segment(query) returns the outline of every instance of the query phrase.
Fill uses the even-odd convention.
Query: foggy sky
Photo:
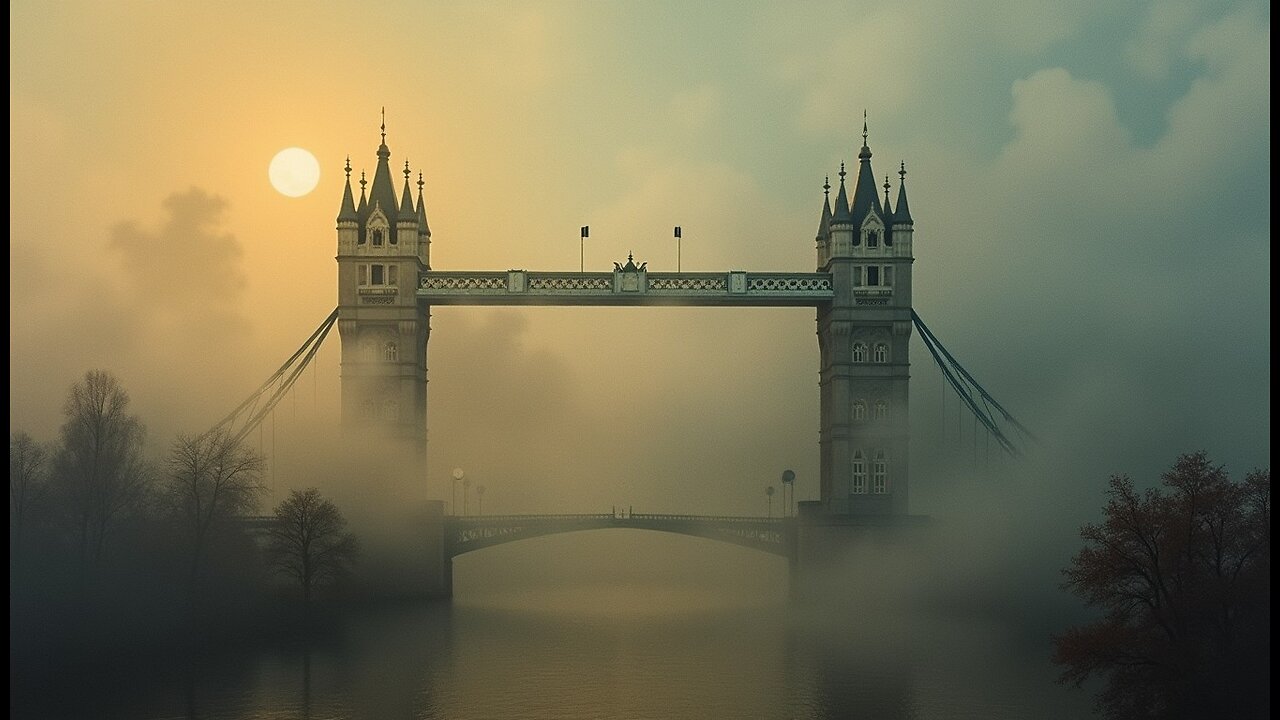
[[[606,269],[632,251],[653,270],[675,269],[674,225],[684,226],[684,270],[812,270],[823,178],[856,159],[865,108],[877,177],[905,162],[915,228],[914,305],[932,329],[1001,402],[1046,439],[1025,465],[995,477],[939,437],[940,380],[921,344],[913,345],[913,511],[938,513],[963,498],[1016,527],[1050,516],[1066,531],[1096,513],[1109,472],[1150,479],[1182,452],[1204,449],[1235,473],[1269,464],[1269,7],[1262,2],[1034,3],[1008,1],[973,6],[942,2],[711,5],[602,3],[321,5],[291,4],[11,3],[11,425],[51,440],[67,386],[91,367],[113,370],[132,394],[157,452],[174,434],[211,425],[287,357],[335,304],[335,230],[344,159],[372,172],[380,108],[386,105],[391,164],[424,171],[434,269],[576,269],[579,226],[591,225],[587,269]],[[438,498],[453,466],[487,485],[486,511],[590,511],[616,504],[668,511],[763,513],[763,487],[789,466],[798,472],[801,498],[817,493],[817,351],[812,310],[436,308],[429,352],[429,467],[412,470]],[[337,334],[276,417],[275,483],[311,485],[315,450],[333,431],[337,385]],[[318,190],[297,200],[271,190],[265,168],[277,150],[297,145],[315,152],[324,170]],[[373,467],[352,460],[348,478]]]

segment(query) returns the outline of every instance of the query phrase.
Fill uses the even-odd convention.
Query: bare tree
[[[1181,456],[1162,478],[1164,487],[1138,491],[1127,477],[1112,477],[1102,523],[1085,525],[1081,534],[1086,543],[1066,570],[1066,587],[1103,612],[1101,618],[1055,637],[1054,661],[1064,667],[1061,681],[1079,686],[1094,674],[1104,678],[1097,706],[1110,718],[1269,718],[1270,594],[1269,532],[1270,473],[1262,469],[1248,474],[1242,482],[1232,482],[1222,467],[1212,465],[1203,452]]]
[[[105,371],[91,370],[70,388],[64,407],[65,421],[61,430],[62,445],[56,459],[54,476],[59,505],[69,521],[83,567],[100,560],[107,535],[115,521],[141,502],[150,484],[151,472],[141,454],[145,430],[138,417],[129,413],[129,396],[114,376]]]
[[[20,555],[25,525],[34,510],[38,510],[43,504],[48,492],[48,453],[45,447],[23,431],[11,433],[10,459],[11,561]]]
[[[262,455],[240,443],[225,430],[216,430],[197,436],[180,435],[172,444],[167,462],[168,471],[164,481],[167,496],[189,535],[191,580],[194,585],[200,574],[211,537],[219,521],[254,511],[265,488],[263,481],[265,461]]]
[[[321,496],[317,489],[312,488],[304,491],[295,490],[275,508],[276,521],[270,532],[269,556],[278,571],[296,579],[302,587],[304,601],[310,603],[314,587],[334,581],[348,571],[358,551],[358,546],[355,536],[346,530],[346,522],[335,504]]]

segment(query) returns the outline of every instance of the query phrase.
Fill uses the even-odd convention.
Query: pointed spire
[[[824,191],[824,200],[817,235],[819,239],[826,239],[829,235],[832,218],[832,214],[829,193],[831,187],[829,183],[829,176],[825,178],[823,187]]]
[[[349,221],[358,221],[358,217],[354,203],[352,189],[350,180],[351,170],[350,159],[348,155],[345,165],[345,170],[346,178],[343,196],[338,217],[338,222]]]
[[[890,191],[891,187],[888,174],[886,175],[884,185],[883,183],[884,195],[884,201],[883,206],[888,213],[890,204]]]
[[[361,188],[361,195],[357,211],[362,216],[366,213],[368,202],[367,204],[366,188],[367,182],[365,178],[365,171],[362,169],[359,184]]]
[[[397,199],[389,165],[390,151],[385,142],[385,107],[382,112],[382,122],[380,128],[382,137],[382,141],[377,151],[378,160],[369,189],[368,204],[370,213],[375,208],[380,208],[382,213],[386,215],[388,221],[392,226],[392,235],[397,218]],[[367,215],[361,215],[362,222],[367,219]]]
[[[910,214],[905,186],[905,179],[906,173],[904,160],[900,166],[900,186],[897,200],[897,204],[893,214],[894,222],[898,224],[914,225]]]
[[[841,162],[841,169],[839,173],[839,187],[832,219],[832,224],[846,224],[851,222],[850,210],[848,200],[845,184],[845,178],[846,174],[844,162]]]
[[[413,203],[409,180],[411,172],[409,166],[409,161],[406,159],[404,173],[405,178],[399,212],[399,221],[408,221],[415,220],[415,209]]]
[[[424,182],[420,171],[417,184],[418,186],[418,195],[416,208],[419,234],[430,235],[430,231],[427,219],[423,197],[423,190]]]
[[[873,211],[883,219],[884,214],[878,194],[870,161],[872,154],[867,144],[867,125],[864,112],[863,145],[859,154],[859,167],[854,189],[850,210],[853,222],[856,226],[861,226],[868,214]]]

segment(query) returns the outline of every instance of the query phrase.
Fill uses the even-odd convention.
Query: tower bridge
[[[427,354],[432,306],[603,306],[814,307],[818,342],[820,487],[818,499],[799,503],[799,515],[782,519],[640,514],[458,517],[444,514],[443,503],[434,503],[424,523],[429,530],[424,554],[427,593],[450,594],[453,557],[486,547],[553,533],[619,528],[673,532],[728,542],[788,557],[795,575],[872,529],[910,526],[920,519],[909,516],[909,428],[910,338],[915,327],[944,377],[974,417],[1011,455],[1018,452],[1002,425],[1030,435],[942,346],[913,310],[914,220],[907,200],[905,163],[899,163],[896,201],[888,177],[877,187],[865,121],[851,190],[843,162],[834,188],[825,182],[814,241],[814,269],[801,271],[653,272],[630,256],[606,272],[449,270],[431,267],[431,233],[419,171],[416,198],[408,162],[398,200],[384,124],[371,183],[361,171],[357,201],[349,159],[337,221],[338,307],[295,355],[237,411],[256,423],[289,387],[335,322],[341,338],[342,425],[347,434],[399,438],[427,458]]]

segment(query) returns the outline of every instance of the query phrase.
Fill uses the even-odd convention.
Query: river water
[[[531,719],[669,719],[970,718],[987,720],[1089,717],[1090,701],[1084,694],[1055,685],[1046,639],[995,619],[918,616],[890,620],[849,607],[833,616],[813,616],[787,599],[785,562],[728,546],[702,547],[690,558],[688,539],[652,537],[581,543],[586,534],[516,543],[458,559],[453,602],[383,608],[352,616],[336,631],[309,641],[276,642],[208,658],[128,658],[63,678],[43,694],[10,706],[17,718],[210,718]]]

